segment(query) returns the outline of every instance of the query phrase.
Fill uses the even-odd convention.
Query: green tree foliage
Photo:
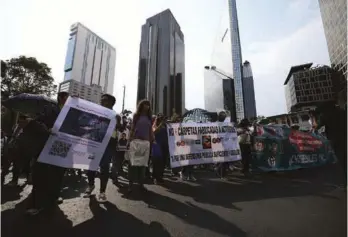
[[[51,75],[51,68],[49,68],[47,64],[38,62],[36,58],[32,57],[19,56],[18,58],[13,58],[5,61],[1,61],[1,88],[2,98],[7,99],[5,98],[23,93],[39,94],[43,94],[48,96],[52,96],[56,93],[57,87],[54,83],[54,79]]]

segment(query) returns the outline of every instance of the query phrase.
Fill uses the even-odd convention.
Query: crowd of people
[[[151,106],[149,100],[143,100],[139,104],[132,120],[128,120],[126,116],[116,115],[117,124],[114,133],[110,139],[100,162],[99,171],[87,171],[88,186],[85,192],[86,196],[91,195],[95,188],[95,180],[98,175],[100,181],[98,199],[101,203],[107,201],[106,189],[110,178],[115,185],[119,185],[119,176],[124,175],[123,168],[126,159],[128,163],[128,194],[132,194],[136,185],[142,191],[147,191],[144,186],[146,179],[150,179],[156,184],[163,183],[164,172],[166,167],[171,171],[172,175],[176,175],[183,180],[195,181],[193,165],[170,169],[169,152],[167,133],[167,124],[181,122],[180,116],[176,116],[169,121],[163,114],[152,115]],[[3,185],[5,182],[5,178],[10,172],[12,166],[12,180],[6,185],[17,186],[20,173],[26,174],[27,184],[33,184],[27,214],[36,215],[45,210],[50,210],[62,202],[60,195],[63,179],[68,169],[36,161],[48,138],[52,134],[51,130],[69,95],[65,92],[59,92],[57,99],[57,106],[45,109],[43,113],[35,118],[30,118],[24,115],[19,116],[18,121],[11,134],[6,134],[2,131],[1,136],[6,139],[2,154],[1,175]],[[255,129],[250,129],[251,125],[247,119],[243,119],[237,126],[237,131],[242,157],[242,165],[241,170],[244,174],[248,175]],[[214,169],[220,178],[224,178],[232,165],[228,163],[214,164]],[[100,103],[104,108],[113,109],[116,102],[115,96],[104,94]],[[218,116],[218,122],[224,122],[226,118],[226,112],[220,112]],[[151,162],[152,172],[148,169]],[[112,166],[110,173],[110,162]],[[78,171],[81,175],[83,171]]]

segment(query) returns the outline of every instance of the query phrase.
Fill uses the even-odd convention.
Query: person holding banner
[[[130,135],[129,152],[130,163],[129,172],[129,184],[128,193],[132,193],[134,181],[137,181],[143,191],[145,191],[144,183],[146,168],[148,164],[150,152],[150,143],[154,141],[154,136],[152,128],[152,113],[150,107],[150,102],[147,100],[142,100],[139,104],[133,118],[133,122]]]
[[[65,168],[48,164],[39,162],[34,163],[32,179],[33,179],[33,186],[31,194],[32,201],[26,213],[30,215],[38,215],[41,211],[55,207],[58,202],[60,192],[65,171]],[[25,133],[29,135],[36,144],[33,144],[28,141],[28,152],[32,152],[33,156],[38,157],[46,142],[51,132],[51,130],[60,112],[69,96],[68,92],[59,92],[57,98],[58,103],[57,107],[47,108],[44,113],[34,120],[30,121],[23,131],[23,135]]]
[[[112,159],[112,157],[116,155],[116,148],[117,142],[116,138],[116,134],[115,131],[110,139],[102,158],[100,162],[100,192],[98,198],[99,202],[106,202],[107,200],[105,192],[107,187],[109,176],[110,163]],[[86,195],[88,196],[92,193],[95,188],[95,179],[96,173],[95,171],[91,171],[89,170],[87,174],[88,178],[88,186],[85,192]],[[116,98],[113,96],[108,94],[104,94],[101,99],[101,105],[111,110],[113,110],[112,109],[116,102]]]

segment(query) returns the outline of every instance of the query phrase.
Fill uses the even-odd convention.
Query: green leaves
[[[5,99],[11,96],[17,95],[23,93],[39,94],[43,94],[48,96],[52,96],[56,93],[57,87],[54,83],[54,79],[51,75],[51,68],[49,68],[47,64],[38,62],[36,58],[32,57],[20,56],[18,58],[14,58],[5,61],[1,61],[1,89],[2,97]]]

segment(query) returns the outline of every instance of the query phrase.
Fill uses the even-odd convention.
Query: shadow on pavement
[[[22,184],[22,185],[14,187],[11,187],[7,185],[2,185],[1,188],[1,204],[3,204],[10,201],[14,201],[20,199],[21,197],[20,193],[22,192],[26,185],[27,184]]]
[[[210,230],[214,232],[229,236],[238,237],[242,237],[246,236],[246,233],[233,224],[223,219],[214,213],[199,207],[189,202],[183,203],[167,196],[164,196],[154,192],[150,191],[143,194],[143,201],[148,204],[148,208],[153,208],[161,211],[166,212],[179,218],[183,221],[201,228]]]
[[[68,230],[72,228],[72,223],[64,214],[59,208],[57,208],[48,213],[42,213],[42,215],[37,216],[33,217],[25,215],[25,210],[27,202],[27,199],[16,205],[14,209],[11,209],[1,212],[1,236],[8,237],[16,237],[33,236],[38,237],[57,236],[64,236]]]
[[[197,174],[198,180],[195,185],[185,182],[175,182],[168,180],[162,185],[171,192],[179,195],[192,197],[197,202],[220,206],[227,208],[237,209],[232,203],[239,202],[255,201],[273,198],[292,197],[310,195],[315,195],[330,198],[335,198],[324,194],[344,185],[344,180],[339,173],[337,166],[327,166],[318,168],[295,171],[281,173],[267,174],[257,174],[250,177],[244,177],[243,175],[235,174],[229,177],[228,181],[223,181],[219,179],[213,179],[199,178],[199,174]],[[222,195],[215,195],[217,194],[224,194]]]
[[[143,222],[132,215],[126,212],[121,211],[113,204],[109,202],[102,204],[97,202],[94,196],[91,196],[90,203],[89,205],[94,217],[72,228],[66,236],[74,236],[83,237],[92,236],[109,237],[120,236],[138,236],[161,237],[169,237],[170,235],[166,229],[158,222],[151,222],[149,225]]]
[[[77,175],[67,175],[64,177],[63,186],[61,192],[61,197],[64,199],[70,199],[78,197],[80,197],[82,192],[83,194],[85,190],[88,184],[88,183],[85,177],[80,177]]]

